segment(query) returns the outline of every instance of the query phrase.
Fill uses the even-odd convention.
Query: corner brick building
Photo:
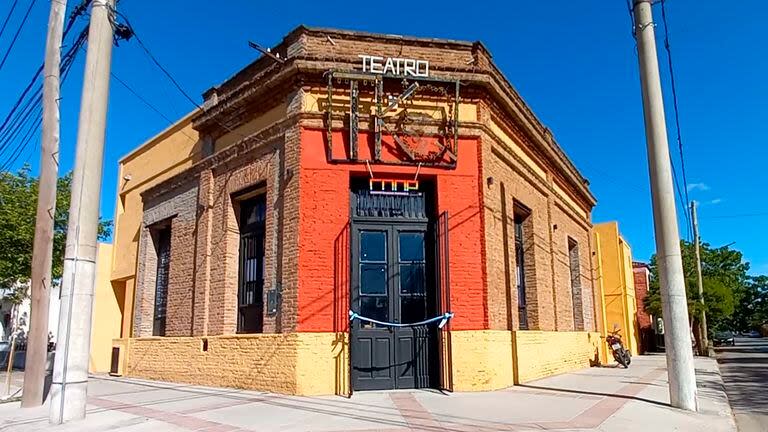
[[[491,390],[590,365],[602,347],[596,327],[591,211],[595,203],[588,184],[496,66],[483,44],[478,43],[298,27],[266,54],[206,94],[203,109],[192,113],[121,160],[111,283],[123,310],[121,338],[114,341],[112,371],[130,376],[301,394],[347,394],[354,390],[429,387],[457,390]],[[380,323],[407,324],[432,319],[435,323],[394,328]]]

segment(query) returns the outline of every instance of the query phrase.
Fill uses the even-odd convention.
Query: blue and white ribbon
[[[410,323],[400,323],[386,322],[377,320],[363,316],[349,309],[349,317],[350,321],[357,319],[371,323],[389,327],[398,327],[396,328],[410,327],[424,325],[439,321],[438,328],[442,329],[454,315],[451,311],[438,316],[418,322]]]

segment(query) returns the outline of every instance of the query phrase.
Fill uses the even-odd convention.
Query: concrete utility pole
[[[709,356],[707,320],[706,317],[705,304],[703,296],[703,283],[700,250],[700,238],[698,230],[697,214],[696,209],[696,201],[691,201],[691,211],[694,239],[698,290],[699,300],[701,304],[700,325],[700,339],[699,354],[703,356]]]
[[[692,411],[697,410],[697,392],[688,318],[688,312],[675,203],[662,93],[658,65],[652,9],[652,0],[633,0],[633,12],[639,61],[653,207],[655,236],[661,288],[663,317],[665,326],[665,345],[671,404],[675,407]]]
[[[39,187],[31,273],[31,310],[29,334],[27,344],[22,400],[21,407],[38,407],[44,402],[44,383],[47,370],[49,302],[51,290],[51,275],[54,221],[58,172],[58,159],[60,132],[59,117],[60,75],[60,65],[62,37],[67,0],[51,1],[44,65],[42,140]]]
[[[114,0],[93,0],[92,5],[78,131],[76,157],[73,178],[65,257],[61,291],[61,310],[51,392],[50,422],[56,424],[85,417],[92,312],[97,250],[97,238],[106,118],[113,37],[113,30],[109,18],[110,10],[114,5]]]

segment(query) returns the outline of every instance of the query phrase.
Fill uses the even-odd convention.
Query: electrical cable
[[[36,72],[0,125],[0,156],[7,151],[14,138],[29,120],[31,114],[38,105],[42,103],[42,83],[38,81],[45,67],[42,63]],[[77,50],[87,40],[87,27],[80,34],[68,51],[62,57],[60,70],[67,74]],[[66,38],[78,18],[86,12],[87,7],[91,0],[84,0],[71,11],[67,24],[62,34],[62,39]],[[36,88],[28,100],[27,97],[37,83]]]
[[[14,0],[14,1],[10,9],[6,18],[3,23],[2,27],[0,27],[0,38],[2,38],[2,36],[11,17],[18,3],[18,0]]]
[[[13,37],[9,46],[5,54],[0,62],[0,69],[1,71],[10,54],[28,18],[33,7],[37,0],[31,0],[30,4],[16,32]]]
[[[709,216],[701,217],[698,219],[733,219],[740,218],[763,217],[768,217],[768,212],[761,212],[757,213],[737,214],[722,215],[720,216]]]
[[[124,38],[134,37],[140,47],[148,57],[164,74],[184,97],[191,103],[199,109],[203,110],[202,106],[195,101],[181,86],[179,83],[151,52],[138,35],[126,16],[118,11],[113,7],[107,4],[108,8],[111,13],[110,18],[117,35],[119,28]],[[124,27],[114,20],[114,15],[121,17],[126,23]]]
[[[138,99],[146,106],[157,114],[171,125],[177,123],[164,114],[156,107],[152,104],[145,98],[141,96],[138,92],[121,79],[113,72],[111,72],[111,76],[121,85]],[[197,140],[181,130],[180,132],[192,141],[196,141]]]
[[[692,240],[692,222],[689,213],[690,202],[688,196],[688,185],[683,162],[682,143],[680,135],[679,121],[674,77],[672,77],[673,92],[675,103],[675,111],[677,123],[678,139],[681,161],[681,166],[683,173],[684,193],[678,178],[674,161],[671,155],[669,157],[672,174],[676,192],[678,199],[683,210],[683,214],[686,227],[686,238]],[[633,39],[637,39],[636,30],[637,24],[634,19],[634,8],[632,0],[627,0],[632,30]],[[662,0],[662,11],[665,27],[665,45],[669,54],[668,35],[665,10],[663,9],[664,1]],[[669,57],[670,71],[671,69],[671,58]]]
[[[198,109],[203,112],[206,111],[204,107],[196,102],[182,87],[180,84],[165,67],[164,67],[143,42],[126,16],[118,11],[113,7],[107,4],[106,6],[111,13],[110,20],[115,31],[115,36],[127,40],[134,37],[141,48],[150,60],[154,63],[181,94]],[[235,131],[229,126],[214,118],[212,120],[228,132],[233,133],[244,139],[248,137],[241,133]],[[116,15],[125,20],[125,24],[118,23],[114,18]]]
[[[665,32],[664,43],[665,49],[667,53],[668,65],[673,102],[677,140],[680,160],[681,172],[685,197],[686,209],[686,214],[690,206],[690,201],[688,193],[688,186],[683,147],[683,143],[681,133],[678,98],[676,87],[676,81],[674,72],[672,56],[669,39],[669,28],[665,5],[665,0],[661,0],[661,14]]]
[[[23,98],[19,99],[4,123],[0,128],[0,155],[10,152],[8,158],[0,164],[0,171],[7,170],[13,166],[29,143],[42,122],[42,86],[39,86],[32,98],[27,100],[22,107],[21,102]],[[69,49],[62,57],[60,67],[60,83],[65,82],[79,50],[87,40],[88,28],[85,27]],[[26,131],[14,150],[9,150],[11,145],[26,127]],[[23,108],[10,120],[12,115],[19,106]],[[24,91],[23,96],[31,89],[31,85]]]

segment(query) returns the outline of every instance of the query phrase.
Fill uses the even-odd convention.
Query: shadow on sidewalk
[[[670,407],[669,403],[666,403],[650,399],[629,395],[618,394],[580,390],[567,389],[550,387],[538,386],[525,384],[521,384],[516,386],[518,387],[548,391],[584,395],[608,397],[609,398],[618,398],[630,400],[634,400],[665,407]],[[647,385],[647,383],[636,383],[639,384]]]

